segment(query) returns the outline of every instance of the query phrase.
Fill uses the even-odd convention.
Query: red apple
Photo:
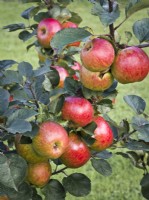
[[[62,27],[63,29],[68,28],[78,28],[78,25],[70,21],[69,21],[62,23]],[[80,41],[76,41],[78,42],[73,42],[73,43],[66,45],[69,46],[76,46],[76,47],[80,46]]]
[[[44,122],[40,125],[38,134],[33,138],[33,147],[36,152],[42,156],[44,156],[51,159],[55,159],[60,157],[64,152],[67,146],[69,141],[67,132],[66,131],[61,125],[55,122],[49,121],[45,121],[47,122]]]
[[[23,157],[26,161],[30,163],[35,163],[46,162],[49,160],[46,157],[38,155],[34,150],[32,144],[33,143],[21,143],[21,137],[20,135],[16,135],[15,138],[15,146],[18,154]]]
[[[91,146],[91,150],[92,149],[96,151],[102,151],[106,149],[112,145],[114,137],[113,134],[112,130],[109,125],[105,120],[103,117],[99,116],[97,118],[96,116],[94,120],[93,120],[97,125],[97,126],[94,132],[93,138],[97,139],[96,140]]]
[[[38,187],[42,187],[46,185],[48,182],[50,178],[52,173],[51,170],[51,166],[49,162],[42,162],[44,163],[28,164],[27,173],[26,180],[30,183]]]
[[[68,72],[65,68],[58,66],[52,66],[52,68],[56,69],[58,73],[60,78],[59,83],[57,87],[59,88],[63,88],[64,86],[64,82],[67,76],[68,78],[69,74]]]
[[[65,101],[61,111],[62,111],[62,118],[66,120],[68,120],[72,122],[77,126],[81,126],[81,127],[85,126],[91,122],[93,118],[94,112],[93,108],[91,104],[87,99],[81,97],[69,96],[71,97],[66,97]]]
[[[111,68],[113,76],[117,79],[117,81],[123,84],[131,83],[135,82],[139,82],[143,80],[148,74],[149,70],[149,58],[145,52],[141,49],[137,47],[132,46],[119,51]]]
[[[113,48],[112,44],[108,41],[104,39],[96,38],[94,38],[94,39],[87,42],[86,43],[82,49],[80,55],[81,60],[84,66],[85,67],[89,70],[94,72],[98,72],[105,71],[110,68],[110,67],[114,60],[115,54],[114,48]]]
[[[88,70],[83,66],[81,66],[80,75],[80,80],[84,87],[85,87],[94,91],[103,91],[109,88],[112,84],[113,83],[114,79],[111,73],[109,72],[104,73],[98,72],[93,72]]]
[[[37,38],[41,46],[45,48],[50,48],[50,42],[53,37],[56,33],[62,29],[62,27],[59,21],[53,18],[47,18],[40,21],[39,25],[38,23],[37,32]]]
[[[71,66],[72,69],[76,71],[77,72],[72,76],[74,80],[79,80],[80,78],[79,77],[79,73],[77,71],[80,71],[81,67],[80,63],[76,62],[73,63],[75,64]]]
[[[74,133],[70,133],[69,136],[69,144],[65,151],[60,158],[61,162],[65,165],[70,168],[78,168],[84,165],[90,159],[91,155],[90,151],[88,147],[85,142],[81,140],[81,139],[78,135]]]

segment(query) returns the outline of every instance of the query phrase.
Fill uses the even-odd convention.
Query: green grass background
[[[91,179],[92,183],[92,190],[90,194],[86,197],[77,198],[72,196],[68,194],[66,200],[74,200],[78,199],[83,200],[143,200],[140,190],[140,180],[144,171],[134,168],[129,160],[124,159],[119,156],[114,156],[109,160],[113,169],[113,174],[109,177],[104,177],[99,174],[93,170],[90,163],[77,170],[68,170],[68,174],[75,171],[79,172],[84,173]],[[0,56],[0,60],[7,59],[13,59],[19,62],[23,61],[27,61],[31,63],[34,67],[38,67],[38,59],[36,51],[32,47],[27,53],[26,48],[27,44],[31,44],[31,41],[24,43],[17,38],[18,32],[14,32],[10,33],[5,30],[1,29],[4,26],[9,24],[23,22],[27,24],[29,22],[20,17],[20,13],[33,4],[22,4],[17,1],[10,1],[8,0],[4,1],[0,0]],[[129,94],[133,94],[141,96],[145,100],[147,104],[146,113],[149,113],[149,94],[148,90],[149,86],[149,76],[143,82],[131,84],[124,85],[120,84],[118,86],[118,96],[113,110],[109,114],[114,121],[120,122],[120,119],[126,119],[130,120],[134,113],[131,110],[123,101],[123,96]],[[83,20],[80,26],[87,26],[91,27],[95,34],[99,34],[108,33],[108,28],[103,27],[99,20],[99,18],[90,14],[91,4],[86,0],[74,0],[74,3],[70,5],[70,9],[79,13]],[[118,34],[122,37],[124,42],[126,41],[125,35],[125,31],[132,31],[132,25],[136,19],[140,19],[148,16],[146,10],[142,10],[132,15],[123,25],[119,30],[118,28]],[[121,9],[121,17],[116,22],[118,25],[122,20],[124,16],[124,8],[126,1],[117,1],[120,5]],[[131,44],[138,44],[138,40],[134,36],[130,43]],[[149,47],[144,50],[149,54]],[[61,176],[55,176],[55,178],[61,178]]]

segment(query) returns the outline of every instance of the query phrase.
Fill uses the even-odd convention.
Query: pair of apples
[[[28,163],[27,179],[30,183],[35,185],[39,187],[43,187],[49,180],[52,174],[51,165],[50,167],[49,159],[59,159],[66,167],[71,168],[77,168],[82,166],[87,163],[91,156],[91,150],[99,152],[106,149],[112,145],[113,139],[113,134],[109,124],[105,121],[103,117],[99,116],[94,116],[94,110],[91,103],[87,99],[80,97],[71,96],[65,98],[64,104],[62,108],[62,118],[74,124],[74,127],[84,127],[93,121],[95,122],[97,126],[92,136],[95,140],[93,144],[88,146],[81,136],[77,133],[73,131],[69,133],[61,125],[56,122],[52,121],[47,121],[40,124],[38,133],[32,140],[32,142],[28,144],[24,144],[20,142],[20,138],[16,138],[16,147],[18,154],[22,156]],[[82,132],[82,136],[86,133]]]

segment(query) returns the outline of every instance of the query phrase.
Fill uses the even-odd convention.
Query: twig
[[[61,169],[53,172],[52,175],[54,175],[62,172],[63,174],[64,172],[64,170],[68,168],[66,167],[65,167]]]
[[[110,35],[111,35],[113,40],[115,41],[115,37],[114,32],[115,31],[113,23],[109,25]],[[112,12],[113,10],[113,2],[110,0],[108,0],[109,4],[109,12]]]
[[[149,47],[149,43],[144,44],[134,45],[133,44],[134,47],[143,48]],[[117,46],[121,49],[128,48],[126,47],[131,47],[131,46],[124,44],[117,44]]]

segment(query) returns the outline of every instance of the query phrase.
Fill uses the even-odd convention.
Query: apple
[[[103,117],[99,116],[95,117],[93,121],[97,124],[97,126],[94,132],[93,137],[94,138],[96,139],[94,143],[90,146],[91,149],[97,151],[102,151],[106,149],[112,145],[114,137],[113,134],[112,130],[109,125]]]
[[[62,29],[62,27],[59,21],[53,18],[46,18],[42,20],[41,20],[39,24],[38,23],[37,32],[37,38],[41,46],[45,48],[50,48],[50,42],[53,37],[56,33]]]
[[[37,187],[42,187],[46,185],[50,179],[52,173],[51,166],[49,162],[41,162],[43,163],[38,163],[34,164],[30,163],[28,165],[26,178],[27,182],[29,182],[31,184],[35,185]]]
[[[74,133],[70,133],[69,136],[69,143],[65,151],[60,158],[61,162],[65,165],[70,168],[78,168],[82,166],[87,163],[88,160],[90,159],[91,155],[90,151],[87,145],[78,135]]]
[[[110,68],[110,67],[114,60],[115,54],[114,48],[113,48],[112,44],[108,41],[104,39],[98,38],[94,38],[94,39],[87,42],[85,44],[81,51],[80,56],[82,62],[84,66],[85,67],[89,70],[94,72],[98,72],[105,71]]]
[[[84,87],[85,87],[91,90],[96,91],[103,91],[109,88],[112,84],[114,80],[113,75],[109,72],[102,73],[100,72],[94,72],[90,71],[83,66],[81,66],[80,73],[80,80]]]
[[[148,74],[149,70],[149,58],[147,54],[141,49],[137,47],[133,46],[132,46],[119,51],[115,58],[114,62],[111,68],[112,73],[115,78],[119,82],[123,84],[131,83],[135,82],[139,82],[143,80]]]
[[[46,162],[49,160],[46,157],[38,155],[34,150],[32,144],[33,143],[21,143],[21,137],[20,135],[16,135],[15,138],[15,145],[17,153],[27,161],[27,162],[32,163]]]
[[[68,120],[74,123],[74,125],[82,127],[85,126],[91,122],[93,118],[94,112],[92,105],[88,100],[82,97],[70,96],[68,97],[66,97],[61,111],[62,111],[62,117],[64,120]]]
[[[39,128],[39,132],[37,134],[33,139],[33,147],[36,152],[42,156],[44,156],[50,159],[56,159],[60,157],[64,152],[67,146],[69,141],[67,132],[66,131],[61,125],[55,122],[51,121],[46,121],[41,124]]]
[[[62,23],[62,27],[63,29],[68,28],[78,28],[78,25],[70,21],[65,21],[67,22]],[[78,42],[73,42],[73,43],[66,45],[69,47],[70,46],[74,46],[79,47],[80,45],[80,41],[76,41]]]
[[[50,66],[53,68],[58,72],[60,80],[59,79],[59,84],[56,86],[59,88],[63,88],[64,86],[64,82],[67,76],[68,78],[69,74],[68,71],[64,68],[60,66]]]
[[[6,195],[2,195],[1,197],[0,195],[0,200],[9,200],[8,196]]]
[[[76,71],[77,72],[72,76],[74,80],[79,80],[80,78],[79,77],[79,73],[77,71],[80,71],[81,67],[80,63],[78,62],[74,62],[74,65],[71,66],[72,69]]]

